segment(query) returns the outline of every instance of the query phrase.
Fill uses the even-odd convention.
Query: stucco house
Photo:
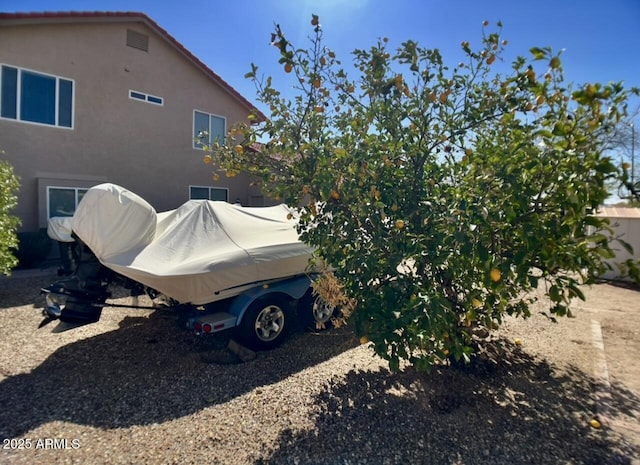
[[[17,214],[22,220],[21,231],[33,231],[47,226],[48,217],[70,215],[88,187],[104,182],[119,184],[142,196],[159,211],[174,209],[191,198],[208,198],[258,206],[265,203],[258,188],[252,187],[246,176],[213,179],[211,167],[204,165],[202,146],[193,139],[202,131],[207,131],[210,138],[223,140],[228,129],[237,122],[246,121],[253,105],[144,13],[132,12],[56,12],[52,13],[0,13],[0,150],[22,180]]]

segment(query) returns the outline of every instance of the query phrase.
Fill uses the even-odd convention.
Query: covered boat
[[[191,200],[175,210],[159,213],[141,197],[117,185],[107,183],[90,188],[78,206],[71,223],[73,231],[105,267],[156,290],[181,303],[200,305],[238,294],[248,286],[254,286],[259,283],[302,275],[306,273],[313,250],[299,240],[291,210],[285,205],[269,207],[244,207],[219,201]]]

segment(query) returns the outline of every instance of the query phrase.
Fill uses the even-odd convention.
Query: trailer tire
[[[324,301],[320,296],[313,294],[313,289],[309,288],[303,297],[299,300],[298,307],[298,315],[300,322],[305,329],[311,331],[322,331],[333,327],[333,319],[338,312],[338,309]]]
[[[287,311],[286,312],[287,304],[286,300],[279,296],[275,296],[266,295],[253,302],[248,308],[243,316],[239,326],[236,329],[236,338],[246,347],[253,350],[269,350],[278,346],[283,341],[289,326]]]

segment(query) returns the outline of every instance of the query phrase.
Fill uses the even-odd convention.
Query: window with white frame
[[[163,105],[163,98],[155,96],[141,92],[130,90],[129,93],[129,98],[136,100],[144,101],[153,104],[161,106]]]
[[[0,117],[20,121],[69,128],[73,128],[74,98],[74,80],[2,64],[0,68]]]
[[[192,200],[205,200],[224,201],[228,201],[228,189],[224,188],[219,188],[203,186],[190,186],[189,198]]]
[[[206,145],[210,146],[216,142],[221,145],[224,144],[225,139],[226,125],[225,118],[215,115],[195,110],[194,112],[193,133],[193,148],[198,149],[202,149]]]
[[[51,186],[47,188],[47,218],[58,217],[68,217],[73,215],[81,199],[88,190],[87,188],[59,187]]]

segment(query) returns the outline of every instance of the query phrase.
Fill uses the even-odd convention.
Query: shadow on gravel
[[[613,286],[618,288],[632,290],[636,291],[640,291],[640,284],[636,283],[632,281],[607,279],[598,280],[598,284],[605,284]]]
[[[351,332],[339,330],[318,334],[295,332],[291,334],[280,348],[266,352],[260,352],[254,361],[236,365],[226,357],[219,363],[204,363],[216,359],[215,354],[224,352],[224,341],[210,337],[207,343],[188,332],[177,327],[173,314],[156,312],[149,317],[125,317],[117,330],[75,342],[59,348],[31,372],[8,377],[0,383],[0,438],[12,438],[20,436],[46,422],[63,421],[103,428],[115,428],[164,422],[191,414],[209,406],[229,401],[257,387],[277,382],[297,372],[341,353],[359,344]],[[305,344],[296,344],[296,352],[286,348],[300,337],[309,338]]]
[[[632,457],[640,457],[640,450],[606,427],[595,431],[588,424],[595,414],[593,377],[576,369],[557,371],[542,359],[533,358],[516,347],[496,358],[497,364],[487,359],[468,369],[439,368],[428,375],[409,370],[400,373],[353,371],[329,384],[317,397],[312,429],[304,432],[285,430],[273,446],[274,452],[255,464],[447,464],[454,465],[499,464],[632,464]],[[17,438],[47,422],[61,421],[107,429],[166,422],[236,398],[260,386],[271,384],[353,348],[359,343],[348,330],[334,330],[320,335],[293,333],[281,348],[260,354],[252,363],[236,364],[222,356],[224,343],[212,338],[209,344],[199,344],[193,335],[176,327],[173,316],[157,312],[149,317],[125,317],[120,329],[72,343],[58,349],[29,373],[7,377],[0,384],[0,438]],[[612,394],[611,416],[623,415],[640,404],[639,397],[617,384]],[[220,363],[202,363],[217,359]]]
[[[640,456],[640,449],[607,428],[593,429],[588,423],[594,416],[594,379],[577,369],[557,375],[544,360],[535,359],[516,349],[504,355],[498,364],[488,361],[481,362],[473,369],[440,368],[427,375],[410,370],[396,374],[352,371],[345,379],[332,385],[317,397],[318,414],[311,430],[299,433],[288,430],[281,435],[272,455],[257,461],[255,465],[278,464],[453,464],[460,465],[493,464],[631,464],[633,458]],[[614,416],[640,400],[632,392],[618,389],[614,398]]]
[[[0,276],[0,310],[19,306],[44,304],[44,298],[40,293],[40,289],[58,278],[54,271],[44,276],[24,277],[10,277]]]

